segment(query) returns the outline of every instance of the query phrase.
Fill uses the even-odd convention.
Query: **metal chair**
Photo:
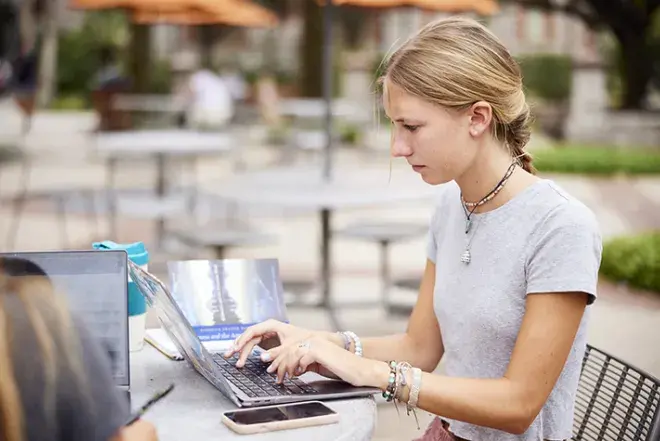
[[[578,388],[575,409],[573,440],[580,441],[656,441],[660,440],[660,380],[633,367],[621,360],[587,344]]]

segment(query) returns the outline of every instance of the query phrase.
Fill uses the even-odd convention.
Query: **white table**
[[[388,171],[383,169],[372,170],[359,168],[336,170],[330,180],[324,180],[321,169],[314,167],[297,167],[276,169],[239,175],[224,181],[213,189],[213,193],[237,203],[267,205],[274,205],[282,207],[311,209],[319,212],[321,221],[321,268],[322,300],[320,306],[330,312],[334,327],[339,328],[330,303],[331,291],[331,264],[330,260],[331,216],[334,210],[425,200],[432,200],[435,194],[435,188],[424,183],[420,177],[411,171],[402,178],[398,175],[396,183],[388,184]]]
[[[131,353],[132,406],[137,409],[156,392],[165,389],[170,383],[175,383],[175,389],[167,397],[150,409],[144,418],[156,425],[160,441],[193,440],[197,441],[229,439],[256,441],[309,441],[365,441],[371,439],[376,421],[376,406],[374,398],[366,398],[325,402],[340,414],[340,422],[337,424],[269,433],[251,436],[237,435],[226,427],[221,421],[221,412],[236,408],[231,402],[185,362],[169,360],[146,343],[141,351]]]
[[[111,192],[114,187],[114,179],[116,165],[119,160],[129,160],[141,157],[153,157],[157,164],[157,179],[155,191],[159,202],[159,207],[154,207],[148,211],[155,212],[158,220],[157,233],[158,245],[162,245],[164,233],[164,219],[167,213],[174,211],[181,211],[180,203],[168,203],[165,199],[168,185],[167,181],[166,164],[167,159],[171,157],[196,161],[199,156],[211,156],[225,153],[233,149],[237,142],[233,136],[227,133],[203,132],[188,130],[139,130],[133,131],[103,133],[96,135],[95,142],[96,152],[105,157],[108,174],[107,190]],[[112,202],[111,207],[112,216],[111,225],[114,230],[110,233],[116,237],[116,206]]]

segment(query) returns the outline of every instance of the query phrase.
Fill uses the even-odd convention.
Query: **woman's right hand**
[[[154,425],[144,420],[140,419],[129,426],[122,427],[117,435],[110,440],[112,441],[158,441],[157,431]]]
[[[266,349],[279,345],[284,346],[313,337],[316,332],[271,319],[250,327],[235,340],[233,347],[228,350],[224,353],[224,358],[229,358],[240,353],[236,366],[243,367],[254,346],[261,344]],[[274,339],[279,340],[273,343],[266,341]],[[262,344],[267,342],[272,344]]]

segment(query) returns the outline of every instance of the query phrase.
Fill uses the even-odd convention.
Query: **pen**
[[[129,420],[124,426],[129,426],[134,423],[144,415],[149,408],[166,396],[174,389],[174,384],[171,384],[168,388],[156,394],[139,409]]]

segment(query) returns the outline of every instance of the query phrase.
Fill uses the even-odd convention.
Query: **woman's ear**
[[[478,101],[471,106],[468,111],[468,116],[470,119],[469,128],[471,136],[476,137],[480,136],[485,132],[486,132],[492,120],[492,108],[489,103],[482,101]]]

